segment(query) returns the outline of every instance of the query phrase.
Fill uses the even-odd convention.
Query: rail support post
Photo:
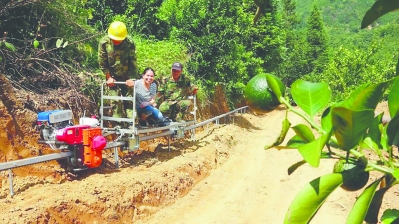
[[[168,152],[170,152],[170,135],[168,135]]]
[[[118,151],[118,147],[114,147],[114,153],[115,165],[118,170],[119,168],[119,158]]]
[[[12,173],[12,169],[7,170],[9,171],[9,175],[10,189],[10,195],[13,196],[14,196],[13,186]]]

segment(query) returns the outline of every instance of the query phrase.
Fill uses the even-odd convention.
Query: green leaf
[[[14,52],[16,51],[16,47],[12,44],[8,42],[4,42],[5,46],[5,47]]]
[[[267,145],[263,148],[265,149],[269,149],[273,147],[273,146],[277,146],[281,144],[284,140],[291,125],[291,124],[287,118],[287,114],[286,112],[286,116],[282,123],[282,128],[280,134],[274,142],[270,145]]]
[[[368,109],[366,110],[356,111],[343,107],[332,107],[332,117],[334,134],[337,139],[337,143],[341,148],[345,150],[349,150],[353,148],[358,144],[359,144],[365,134],[366,131],[370,125],[370,120],[372,120],[374,116],[374,110]]]
[[[399,220],[399,210],[395,209],[389,209],[385,210],[381,218],[381,223],[384,224],[393,224],[394,222],[394,220],[396,224]]]
[[[378,223],[378,214],[381,207],[383,198],[385,194],[389,188],[385,188],[377,190],[373,198],[366,215],[365,220],[366,221],[369,223]]]
[[[34,48],[37,48],[39,45],[40,44],[38,40],[37,42],[36,38],[33,43]]]
[[[358,198],[355,203],[352,209],[347,218],[347,223],[363,223],[363,222],[372,200],[376,192],[376,189],[382,179],[383,178],[380,178],[367,187]]]
[[[392,174],[398,181],[399,179],[399,169],[398,168],[394,170]]]
[[[299,124],[297,125],[292,127],[292,128],[299,137],[307,143],[311,142],[315,140],[315,137],[313,133],[309,127],[303,124]]]
[[[381,143],[380,145],[381,139],[381,133],[380,126],[382,126],[381,120],[383,115],[383,113],[381,113],[372,120],[371,124],[367,133],[363,141],[362,147],[365,148],[376,150],[378,150],[382,148]]]
[[[330,137],[330,132],[319,137],[318,139],[306,144],[299,147],[298,146],[298,150],[306,162],[310,164],[310,165],[314,167],[318,167],[320,163],[321,153],[322,150],[329,139]]]
[[[288,175],[290,175],[297,169],[304,164],[306,164],[306,161],[304,160],[302,160],[290,166],[287,171],[288,171]],[[332,156],[324,152],[322,152],[321,156],[322,160],[323,158],[325,159],[329,159],[333,158]]]
[[[298,147],[307,143],[309,142],[305,142],[300,136],[296,135],[295,135],[288,141],[286,146],[290,148],[298,148]]]
[[[322,129],[326,131],[326,132],[330,132],[332,130],[333,124],[332,125],[331,107],[327,107],[323,112],[321,118],[321,123]]]
[[[387,128],[388,127],[382,127],[381,134],[381,140],[380,145],[381,143],[382,149],[385,149],[383,150],[388,151],[388,148],[392,146],[389,146],[388,143],[388,136],[386,132]]]
[[[301,109],[305,111],[308,115],[313,116],[318,112],[324,107],[326,106],[329,101],[331,97],[331,90],[328,84],[323,82],[319,83],[312,83],[302,80],[297,80],[292,84],[291,89],[291,93],[294,100]]]
[[[373,109],[374,111],[376,107],[381,100],[384,93],[392,82],[392,80],[391,80],[379,83],[365,86],[364,90],[363,88],[359,93],[357,93],[353,99],[353,103],[350,108],[354,110]]]
[[[387,142],[388,146],[397,145],[395,144],[399,143],[399,128],[398,130],[399,124],[399,114],[395,115],[388,124],[386,130],[387,138]]]
[[[60,48],[63,42],[63,39],[57,39],[56,43],[56,47],[59,48]]]
[[[398,9],[399,7],[399,1],[393,0],[377,0],[373,5],[366,13],[362,20],[361,27],[362,29],[373,23],[375,21],[380,17],[390,12]]]
[[[342,174],[336,173],[331,173],[317,178],[306,185],[302,189],[296,196],[290,206],[286,214],[284,222],[286,224],[298,224],[309,223],[309,222],[320,207],[325,201],[328,196],[338,187],[343,183],[343,178]]]
[[[377,150],[379,149],[378,144],[370,138],[370,135],[369,137],[367,133],[366,136],[363,141],[361,145],[361,148],[363,148]]]
[[[392,185],[395,180],[392,175],[388,174],[387,174],[382,181],[380,185],[380,189],[376,191],[376,192],[372,200],[364,220],[368,223],[378,223],[379,212],[382,204],[383,199],[385,194],[393,185]]]
[[[392,86],[388,95],[388,104],[390,115],[390,117],[393,117],[398,114],[399,110],[399,103],[398,105],[399,99],[399,80],[397,77]]]
[[[352,92],[350,96],[346,99],[342,101],[336,103],[332,106],[339,107],[343,107],[352,108],[353,105],[357,97],[362,94],[362,91],[370,84],[366,83],[361,85]]]
[[[281,80],[277,77],[271,74],[266,74],[267,83],[269,87],[279,100],[280,97],[284,97],[285,93],[285,87]]]
[[[295,170],[304,164],[306,164],[306,161],[304,160],[302,160],[292,165],[288,168],[288,175],[292,174]]]
[[[68,41],[66,41],[63,45],[62,47],[64,48],[68,45]]]
[[[357,88],[356,90],[351,93],[350,97],[343,101],[337,103],[332,106],[339,107],[345,107],[350,108],[353,110],[358,110],[358,111],[366,109],[371,109],[375,110],[376,106],[381,100],[384,93],[389,86],[392,82],[392,80],[387,81],[375,84],[366,83]]]

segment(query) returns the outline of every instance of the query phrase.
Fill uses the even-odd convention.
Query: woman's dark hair
[[[155,72],[151,67],[147,67],[147,69],[146,67],[141,75],[143,77],[146,72],[151,71],[154,73],[154,78],[155,78],[156,75]],[[156,84],[157,87],[159,85],[158,81],[154,79],[154,81],[152,82]]]
[[[154,78],[156,76],[155,72],[151,67],[147,67],[147,69],[146,67],[141,75],[142,76],[148,71],[152,71],[154,74]]]

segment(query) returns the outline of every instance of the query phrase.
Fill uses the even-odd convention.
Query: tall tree
[[[304,54],[304,46],[305,40],[303,32],[299,32],[298,26],[299,22],[299,18],[296,12],[296,2],[292,0],[283,0],[282,4],[282,13],[284,24],[284,29],[286,32],[286,37],[285,41],[286,53],[284,56],[284,61],[280,67],[280,76],[283,80],[286,85],[289,86],[297,79],[304,75],[305,69],[304,69],[307,65]]]
[[[296,2],[292,0],[284,0],[282,1],[283,11],[283,18],[285,23],[285,27],[287,28],[291,28],[292,29],[296,27],[299,22],[299,18],[297,14],[296,7]]]
[[[312,73],[318,74],[322,73],[324,68],[328,63],[329,58],[328,53],[329,48],[328,45],[328,37],[324,25],[322,18],[321,13],[317,5],[314,5],[310,14],[307,20],[306,35],[307,42],[308,46],[306,50],[306,54],[309,66],[307,72],[309,73],[314,72]]]
[[[157,16],[168,24],[171,30],[171,38],[182,40],[188,46],[190,58],[188,60],[190,70],[186,70],[205,82],[207,86],[212,86],[219,83],[223,84],[230,93],[243,87],[256,67],[259,67],[259,61],[254,57],[252,52],[248,51],[244,40],[250,35],[249,26],[251,26],[251,19],[247,14],[243,12],[243,6],[242,2],[233,0],[222,0],[218,1],[208,0],[165,0],[162,5]]]
[[[283,60],[283,56],[285,53],[285,49],[284,45],[285,39],[285,31],[283,28],[283,22],[281,13],[278,10],[278,1],[274,0],[269,0],[269,7],[265,12],[265,16],[261,17],[254,28],[251,36],[252,38],[252,49],[257,57],[263,59],[263,67],[266,72],[277,72]]]
[[[113,20],[122,20],[127,24],[130,32],[136,34],[148,36],[153,36],[159,39],[162,39],[166,37],[169,31],[165,23],[164,23],[155,16],[163,1],[164,0],[88,0],[86,6],[87,8],[91,9],[93,17],[89,22],[101,31],[106,30],[109,24]]]

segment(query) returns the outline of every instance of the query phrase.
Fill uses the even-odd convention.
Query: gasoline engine
[[[44,143],[49,145],[52,149],[63,150],[68,150],[74,153],[72,156],[68,158],[68,162],[75,170],[79,170],[98,167],[102,161],[102,150],[106,147],[107,141],[102,135],[102,130],[99,126],[99,121],[95,118],[89,118],[85,117],[79,119],[79,125],[73,125],[72,118],[73,118],[73,114],[71,110],[52,110],[50,111],[40,112],[38,115],[37,125],[40,132],[40,139],[39,143]]]
[[[52,111],[47,111],[38,113],[38,115],[37,126],[40,133],[40,139],[49,143],[52,142],[55,144],[56,139],[55,138],[56,131],[73,125],[72,121],[73,115],[72,111],[70,110],[50,110]],[[59,149],[59,145],[54,145],[57,147],[53,147],[53,145],[49,145],[54,149]]]

